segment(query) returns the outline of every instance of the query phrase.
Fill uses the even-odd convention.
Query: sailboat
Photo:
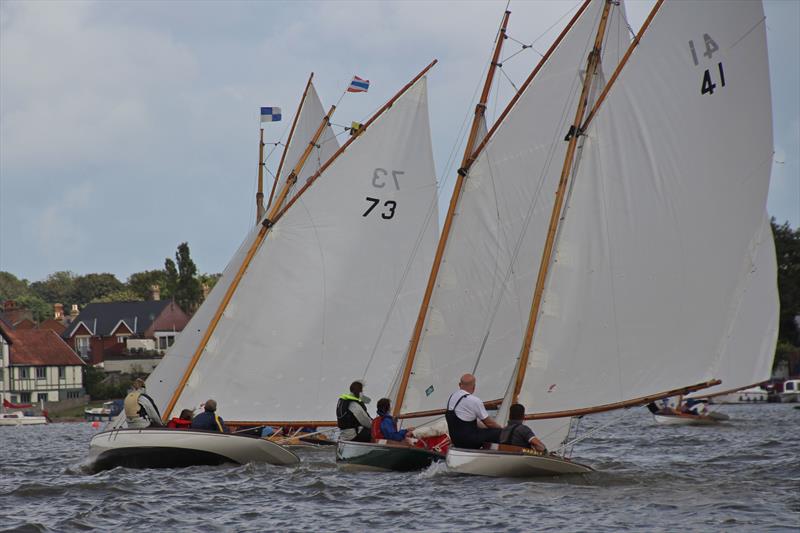
[[[521,161],[520,155],[542,149],[553,135],[528,118],[511,116],[510,120],[528,120],[527,126],[518,126],[509,134],[499,132],[504,140],[490,141],[512,107],[530,106],[530,93],[525,90],[534,76],[529,77],[490,131],[486,129],[485,108],[506,36],[510,11],[506,11],[501,22],[482,92],[477,105],[434,261],[405,358],[403,371],[396,379],[390,395],[396,418],[412,418],[424,425],[440,420],[451,383],[455,383],[457,376],[469,370],[478,376],[482,387],[494,400],[487,402],[487,407],[497,406],[506,389],[514,361],[508,356],[514,342],[522,336],[524,323],[519,311],[526,284],[532,287],[533,267],[510,257],[502,242],[517,238],[512,233],[520,230],[512,225],[531,217],[530,208],[536,207],[530,194],[518,183],[531,181],[527,169],[513,178],[518,180],[505,197],[494,196],[497,186],[493,179],[508,181],[508,176],[501,174],[509,161],[516,160],[520,166],[516,170],[527,168],[528,160]],[[351,468],[375,470],[407,470],[425,467],[442,458],[447,450],[424,450],[395,443],[340,443],[337,452],[337,460]],[[608,62],[617,64],[629,41],[620,8],[609,23],[616,37],[609,39],[606,55]],[[553,91],[560,91],[571,78],[580,76],[579,69],[544,73]],[[565,438],[571,424],[558,421],[545,429],[548,447]],[[585,9],[585,4],[554,43],[534,73],[541,68]],[[561,54],[573,54],[576,59],[584,54],[585,44],[577,41],[561,46]],[[564,98],[555,98],[542,107],[562,114]],[[494,147],[497,142],[512,144],[509,153],[495,156]],[[499,204],[510,210],[496,213]]]
[[[763,275],[774,284],[775,269],[753,269],[764,234],[764,215],[772,156],[771,111],[764,14],[760,2],[664,2],[659,0],[595,100],[590,95],[602,64],[598,59],[612,2],[588,3],[585,15],[596,21],[587,30],[595,38],[575,115],[567,136],[569,144],[556,190],[525,336],[500,413],[517,401],[536,410],[526,419],[560,418],[634,406],[720,384],[728,343],[745,332],[733,331],[745,319],[747,332],[768,351],[775,345],[772,329],[776,303],[767,292],[753,297],[767,299],[766,315],[751,316],[743,292]],[[527,456],[523,453],[449,449],[447,466],[458,472],[485,475],[523,476],[552,473],[547,464],[553,457]]]
[[[434,60],[384,105],[346,143],[337,148],[329,125],[334,106],[325,114],[310,79],[283,160],[296,162],[290,170],[278,171],[279,186],[261,222],[249,233],[209,296],[149,378],[146,386],[166,420],[182,409],[199,405],[209,397],[217,400],[228,424],[234,426],[334,426],[335,399],[357,377],[378,390],[388,387],[401,357],[404,341],[425,281],[425,266],[431,262],[436,234],[436,184],[428,117],[426,75]],[[148,428],[144,430],[117,429],[100,433],[92,439],[90,457],[112,457],[119,464],[120,456],[140,454],[146,448],[186,448],[184,432]],[[253,459],[287,465],[299,459],[282,445],[261,439],[247,439],[270,446],[274,456],[226,457],[234,463]],[[114,442],[126,439],[124,454]],[[204,444],[197,439],[190,446],[201,449]]]
[[[511,403],[525,404],[534,429],[549,449],[557,449],[568,432],[571,417],[636,406],[720,384],[717,373],[738,316],[745,320],[742,293],[757,275],[752,266],[762,228],[772,155],[771,109],[764,18],[760,2],[658,2],[631,42],[609,36],[615,28],[627,28],[621,3],[602,0],[586,0],[460,170],[429,281],[396,395],[396,417],[421,424],[440,416],[459,375],[469,371],[477,377],[478,391],[491,404],[501,403],[497,421],[505,422]],[[591,467],[571,461],[562,454],[538,455],[526,450],[468,450],[449,447],[447,468],[459,473],[502,476],[528,476],[591,472]],[[758,316],[748,329],[770,348],[770,317]]]

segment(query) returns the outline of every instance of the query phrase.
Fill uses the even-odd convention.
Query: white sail
[[[164,409],[190,362],[235,276],[243,262],[259,231],[260,226],[251,229],[225,268],[222,275],[203,303],[177,338],[155,370],[147,379],[147,393],[155,399],[160,409]],[[299,110],[295,131],[286,148],[286,154],[279,184],[283,183],[299,160],[326,115],[312,82],[310,83],[305,97]],[[298,179],[299,184],[303,182],[319,168],[319,160],[324,158],[324,163],[338,148],[338,144],[329,124],[313,152],[304,165]]]
[[[335,400],[355,378],[366,378],[366,393],[385,394],[402,358],[432,257],[436,234],[436,186],[428,117],[426,79],[422,77],[349,146],[276,222],[248,268],[215,329],[174,409],[195,406],[210,396],[218,400],[222,416],[232,420],[333,421]]]
[[[779,324],[779,303],[778,299],[776,254],[769,219],[765,214],[759,233],[751,245],[752,257],[746,283],[741,293],[734,320],[724,342],[724,349],[712,368],[711,374],[723,382],[719,385],[688,395],[692,397],[702,397],[721,392],[741,389],[769,379],[771,375]]]
[[[286,154],[278,181],[278,190],[292,171],[294,167],[299,161],[317,130],[326,114],[313,84],[310,83],[295,126],[295,130],[286,148]],[[328,123],[297,176],[297,180],[295,184],[290,190],[287,198],[310,177],[338,150],[339,146],[337,139]]]
[[[747,284],[751,267],[749,248],[760,229],[765,208],[772,154],[771,106],[763,10],[759,2],[664,2],[588,129],[561,223],[520,401],[537,413],[598,406],[653,394],[715,378],[713,364],[718,358],[737,313],[738,294]]]
[[[564,140],[576,108],[585,67],[603,5],[601,1],[589,5],[497,129],[469,171],[433,293],[402,408],[403,413],[441,409],[463,373],[472,372],[477,376],[477,393],[484,401],[503,397],[520,350],[555,190],[567,144]],[[612,12],[612,18],[619,16],[616,7]],[[616,64],[614,59],[609,59],[611,70]]]

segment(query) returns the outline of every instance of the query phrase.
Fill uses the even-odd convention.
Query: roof
[[[63,341],[58,334],[51,330],[10,330],[4,324],[0,323],[0,330],[4,337],[10,341],[9,356],[11,365],[55,366],[68,365],[81,365],[85,364],[75,352]]]
[[[94,336],[111,337],[122,320],[134,335],[141,334],[148,329],[153,322],[171,302],[170,300],[158,300],[156,301],[115,302],[99,303],[92,303],[86,306],[62,335],[65,338],[70,338],[82,322]]]

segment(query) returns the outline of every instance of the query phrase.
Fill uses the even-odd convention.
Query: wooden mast
[[[258,234],[249,249],[233,280],[227,290],[219,306],[194,353],[192,358],[183,376],[175,390],[163,414],[164,420],[167,420],[209,340],[230,300],[237,288],[245,272],[272,225],[270,221],[279,211],[282,203],[292,185],[296,182],[297,176],[325,128],[329,124],[330,117],[335,110],[335,104],[322,120],[312,139],[283,185],[280,193],[271,208],[268,215],[264,220]]]
[[[633,51],[638,45],[644,33],[649,26],[655,15],[663,3],[663,0],[658,0],[641,27],[635,38],[622,58],[597,99],[581,127],[581,130],[585,131],[591,121],[594,117],[598,109],[606,97],[610,89],[616,80],[623,67],[624,67]]]
[[[264,214],[265,209],[263,203],[263,199],[264,195],[263,190],[263,171],[265,162],[263,158],[264,144],[263,137],[264,133],[264,129],[260,127],[259,155],[258,170],[258,183],[256,197],[256,225],[260,221]]]
[[[498,35],[496,44],[480,98],[475,110],[473,120],[467,141],[462,161],[451,198],[426,288],[412,335],[401,380],[393,407],[393,416],[397,417],[400,413],[405,394],[430,302],[455,213],[467,173],[467,164],[474,149],[475,143],[481,122],[485,115],[486,105],[496,69],[498,64],[503,42],[506,38],[506,29],[511,11],[506,10],[504,15]]]
[[[305,102],[306,97],[314,76],[313,71],[310,75],[305,88],[293,120],[289,135],[285,144],[276,174],[273,183],[267,205],[269,207],[271,206],[275,191],[284,163],[287,151],[292,139],[298,119]]]
[[[313,139],[287,179],[279,196],[246,255],[240,267],[225,294],[222,301],[204,334],[169,402],[162,416],[165,422],[168,419],[200,357],[216,327],[224,311],[237,288],[245,272],[272,225],[280,218],[335,159],[381,115],[420,78],[438,62],[434,60],[396,94],[368,120],[360,130],[358,135],[352,137],[343,145],[306,182],[281,210],[281,204],[285,198],[292,183],[296,181],[296,175],[302,168],[306,159],[315,145],[336,106],[332,106],[329,114],[325,116]]]
[[[517,375],[512,397],[512,403],[517,403],[519,394],[524,380],[530,350],[549,268],[555,241],[555,236],[562,210],[567,183],[572,169],[577,142],[581,134],[581,126],[588,101],[589,94],[600,60],[601,48],[612,0],[605,0],[604,6],[593,48],[589,55],[586,72],[576,114],[572,124],[571,133],[562,170],[542,255],[527,326],[517,368]]]

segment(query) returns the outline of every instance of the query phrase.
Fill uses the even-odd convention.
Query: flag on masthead
[[[369,87],[369,80],[365,80],[357,76],[354,76],[347,89],[347,92],[367,92]]]
[[[281,120],[281,108],[277,107],[260,107],[261,122],[276,122]]]

